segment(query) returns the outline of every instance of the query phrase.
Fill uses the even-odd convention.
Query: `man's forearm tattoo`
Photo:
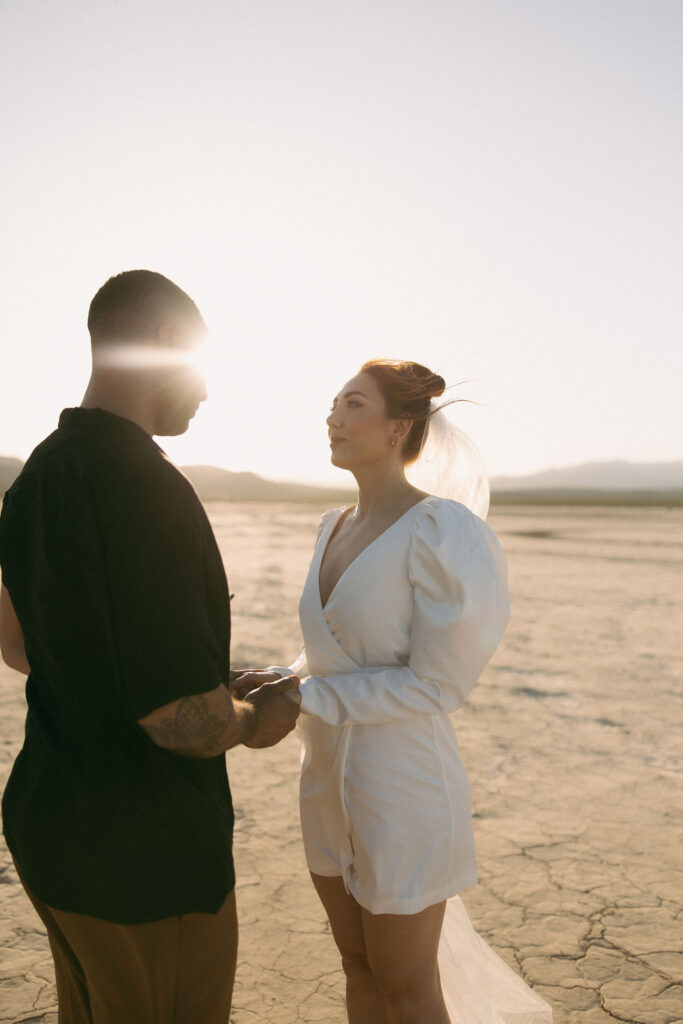
[[[181,752],[185,750],[193,752],[207,748],[211,749],[223,735],[227,733],[232,723],[232,706],[225,717],[213,713],[206,698],[203,694],[183,698],[178,703],[174,714],[153,725],[145,725],[146,731],[157,745]],[[226,706],[232,703],[226,690]]]

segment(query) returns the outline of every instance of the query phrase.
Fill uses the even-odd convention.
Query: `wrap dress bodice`
[[[347,890],[372,913],[415,913],[477,881],[468,786],[449,714],[461,706],[499,642],[509,617],[505,560],[491,528],[457,502],[430,497],[413,506],[374,541],[347,568],[322,607],[318,576],[326,545],[343,510],[325,513],[299,606],[307,676],[302,680],[300,728],[302,741],[301,810],[303,837],[309,868],[317,874],[343,876]]]

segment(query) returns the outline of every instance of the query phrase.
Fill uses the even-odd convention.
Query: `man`
[[[238,947],[231,848],[233,814],[223,752],[239,743],[258,748],[276,743],[295,726],[297,677],[266,683],[241,701],[229,695],[229,592],[213,532],[194,490],[151,438],[182,433],[207,393],[190,357],[207,330],[194,301],[164,276],[140,269],[113,276],[94,296],[88,316],[94,370],[81,407],[62,412],[58,429],[37,447],[5,497],[0,522],[0,644],[5,662],[28,675],[26,736],[2,800],[5,834],[24,887],[47,928],[55,964],[61,1023],[75,1024],[227,1024]]]

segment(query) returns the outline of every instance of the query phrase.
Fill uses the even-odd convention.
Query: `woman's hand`
[[[259,689],[263,684],[279,680],[281,677],[280,673],[261,670],[246,670],[238,674],[231,674],[230,691],[236,699],[243,700],[246,695],[254,690]]]
[[[295,688],[289,689],[285,691],[285,697],[289,700],[296,704],[297,706],[301,705],[302,698],[300,690],[298,686]]]

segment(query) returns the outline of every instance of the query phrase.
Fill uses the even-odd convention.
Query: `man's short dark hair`
[[[93,345],[112,342],[128,342],[152,337],[164,322],[184,322],[189,325],[194,325],[202,332],[206,330],[205,324],[196,304],[182,289],[161,274],[147,270],[129,270],[112,277],[97,292],[90,305],[87,323]]]

